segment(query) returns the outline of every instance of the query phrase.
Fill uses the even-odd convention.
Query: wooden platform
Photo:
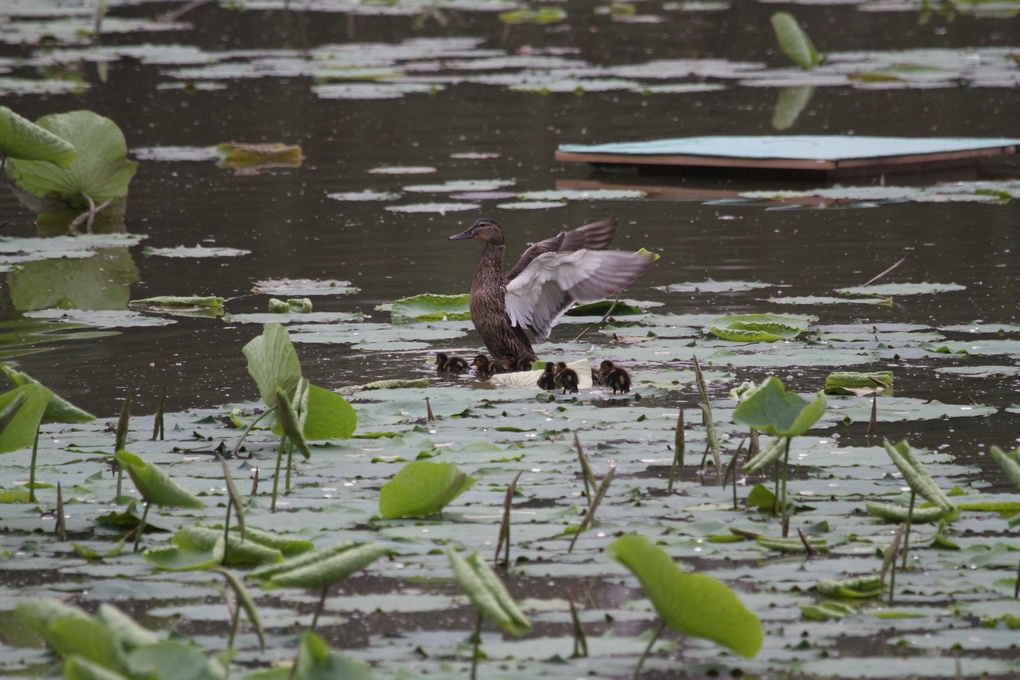
[[[598,166],[626,166],[644,168],[693,168],[727,170],[791,171],[822,174],[829,177],[909,171],[930,168],[943,168],[974,164],[981,158],[1015,153],[1020,139],[996,138],[921,138],[833,136],[715,136],[667,139],[639,142],[628,142],[593,145],[561,145],[555,155],[556,160],[566,162],[583,162]]]

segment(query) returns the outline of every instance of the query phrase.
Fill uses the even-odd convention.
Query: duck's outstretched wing
[[[544,253],[583,250],[601,250],[609,246],[615,235],[618,223],[617,217],[609,217],[602,220],[588,224],[570,231],[565,231],[555,236],[536,243],[527,249],[505,278],[507,282],[514,280],[536,258]]]
[[[575,302],[592,302],[613,296],[644,273],[654,259],[654,255],[617,251],[595,250],[578,250],[571,252],[549,252],[536,257],[529,266],[507,285],[506,310],[512,324],[530,328],[539,340],[545,339],[560,316]]]

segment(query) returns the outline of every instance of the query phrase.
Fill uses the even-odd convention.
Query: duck
[[[543,373],[538,379],[538,387],[545,390],[550,391],[556,388],[557,385],[555,376],[556,372],[556,365],[551,362],[546,362]]]
[[[562,387],[562,394],[566,394],[568,391],[572,393],[578,393],[579,387],[579,378],[576,371],[566,366],[565,362],[558,362],[555,367],[554,378],[556,386]]]
[[[528,371],[532,370],[534,359],[526,357],[507,357],[502,360],[502,364],[505,368],[505,372],[513,372]]]
[[[613,388],[613,394],[620,392],[625,394],[630,392],[631,384],[631,378],[629,373],[624,368],[617,366],[610,360],[603,360],[600,366],[601,384]]]
[[[484,354],[478,354],[473,359],[472,364],[475,368],[475,372],[479,378],[488,378],[497,373],[502,373],[506,372],[506,367],[500,362],[494,361]]]
[[[436,362],[435,362],[437,373],[460,373],[469,370],[469,365],[463,358],[456,356],[451,356],[443,352],[436,354]]]
[[[609,217],[534,243],[508,272],[504,272],[506,243],[502,227],[494,220],[487,218],[477,220],[468,229],[449,237],[449,240],[478,240],[484,245],[471,288],[469,304],[473,324],[490,353],[498,360],[510,358],[534,363],[537,359],[526,329],[539,341],[545,340],[560,317],[575,302],[592,302],[614,296],[644,273],[655,259],[651,253],[638,253],[606,249],[614,238],[618,224],[617,218]]]

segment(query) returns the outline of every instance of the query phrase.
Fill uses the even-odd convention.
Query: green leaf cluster
[[[503,583],[476,551],[464,557],[450,547],[447,552],[456,578],[474,606],[483,617],[515,636],[523,635],[531,629],[531,624],[506,589]]]
[[[344,579],[352,573],[365,567],[389,553],[389,548],[381,544],[370,542],[345,542],[332,547],[307,553],[281,563],[260,568],[248,574],[246,577],[261,581],[265,588],[290,587],[314,589],[324,589]]]
[[[51,646],[57,654],[65,660],[64,677],[70,680],[100,679],[107,680],[154,678],[161,680],[222,680],[227,674],[225,667],[216,655],[211,657],[199,647],[177,640],[164,640],[140,626],[113,605],[103,603],[95,615],[90,615],[78,608],[65,605],[53,600],[31,598],[22,600],[15,610],[23,623]]]
[[[264,405],[276,410],[277,421],[273,432],[286,435],[306,456],[310,455],[306,442],[333,439],[348,439],[357,427],[357,414],[351,405],[340,395],[312,384],[303,378],[299,360],[288,332],[280,323],[265,324],[262,334],[249,342],[242,350],[247,360],[249,373],[256,382]]]
[[[39,198],[55,198],[74,207],[84,209],[88,207],[85,195],[97,204],[110,200],[122,199],[127,196],[129,184],[137,168],[137,163],[126,159],[127,147],[123,133],[113,121],[90,111],[80,110],[66,113],[46,115],[35,122],[35,126],[68,143],[76,152],[71,162],[66,164],[67,155],[56,154],[57,161],[66,162],[63,166],[49,160],[21,158],[8,158],[9,174],[19,188]],[[41,137],[34,131],[33,141],[41,144]]]

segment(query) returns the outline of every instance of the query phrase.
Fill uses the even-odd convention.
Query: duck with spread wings
[[[613,296],[644,273],[655,258],[652,254],[606,250],[615,235],[618,222],[614,216],[560,234],[531,245],[509,272],[504,273],[505,241],[501,226],[491,219],[480,219],[465,231],[450,237],[450,240],[476,239],[484,244],[470,292],[470,309],[473,323],[490,353],[497,359],[536,361],[536,356],[525,329],[530,330],[538,341],[545,340],[561,315],[574,303],[594,302]]]

